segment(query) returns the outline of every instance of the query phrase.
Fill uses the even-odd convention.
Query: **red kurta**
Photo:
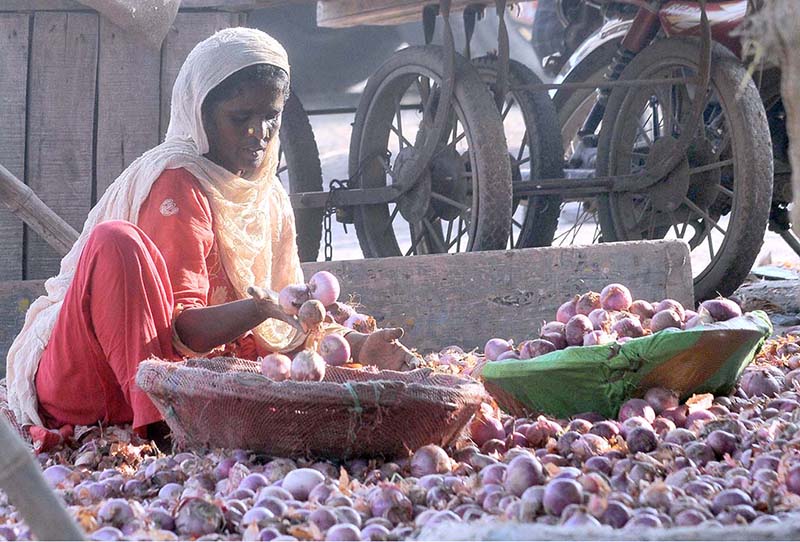
[[[152,356],[167,359],[196,355],[183,345],[173,330],[173,320],[183,309],[224,303],[236,299],[221,263],[214,240],[213,220],[208,200],[196,179],[184,169],[165,170],[154,184],[139,213],[138,227],[122,220],[101,223],[93,230],[81,255],[74,278],[69,288],[50,340],[43,354],[36,377],[40,413],[47,426],[132,423],[137,431],[163,418],[146,395],[135,386],[135,375],[139,362]],[[234,342],[214,351],[212,355],[233,355],[253,360],[258,354],[253,337],[248,333]]]

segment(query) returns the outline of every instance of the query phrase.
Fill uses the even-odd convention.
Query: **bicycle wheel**
[[[445,54],[440,46],[409,47],[394,54],[369,79],[358,107],[353,127],[349,157],[350,173],[354,187],[383,187],[401,177],[403,170],[419,156],[426,144],[435,144],[435,154],[415,186],[390,204],[356,206],[354,216],[359,242],[365,257],[381,257],[506,248],[511,220],[511,171],[502,123],[492,97],[472,67],[463,57],[457,56],[454,87],[450,108],[447,112],[448,127],[439,142],[425,143],[438,109]]]
[[[294,193],[322,191],[322,176],[318,150],[307,114],[297,96],[292,92],[284,107],[279,135],[280,142],[278,176],[283,186],[290,194]],[[297,243],[300,262],[316,261],[319,253],[321,238],[321,229],[324,209],[294,209],[297,234]]]
[[[528,68],[520,63],[512,60],[509,64],[508,91],[501,109],[501,116],[507,141],[512,173],[512,184],[524,180],[563,177],[562,152],[556,110],[547,92],[519,89],[523,85],[541,84],[541,80]],[[522,198],[514,197],[513,202],[511,231],[508,248],[521,248],[535,246],[549,246],[555,229],[557,216],[545,213],[544,208],[557,203],[558,198],[536,198],[538,207],[534,208],[527,197]],[[479,75],[494,93],[496,81],[498,60],[494,55],[471,60]],[[546,240],[537,245],[539,239]]]
[[[682,239],[690,245],[696,298],[700,300],[719,295],[730,295],[741,283],[749,272],[761,246],[769,215],[772,186],[772,152],[767,118],[757,89],[739,60],[719,44],[712,44],[711,78],[700,123],[694,130],[692,143],[672,173],[651,187],[631,192],[613,192],[598,201],[601,227],[606,240],[624,240],[666,238]],[[689,115],[697,89],[692,81],[652,86],[614,89],[610,97],[598,143],[598,175],[621,175],[639,172],[664,160],[671,155],[683,123]],[[620,80],[697,77],[701,45],[697,39],[667,39],[654,43],[635,57],[622,73]]]

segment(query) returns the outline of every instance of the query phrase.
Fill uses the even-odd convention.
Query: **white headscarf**
[[[101,222],[120,219],[135,223],[153,184],[165,169],[185,168],[199,180],[211,206],[215,239],[225,271],[238,297],[245,299],[247,286],[256,285],[275,291],[288,284],[302,282],[303,278],[294,239],[294,222],[288,196],[275,175],[278,158],[278,138],[274,137],[267,150],[263,168],[250,180],[243,179],[203,157],[210,148],[202,121],[202,103],[209,92],[234,72],[254,64],[272,64],[289,72],[288,56],[280,43],[265,33],[254,29],[232,28],[220,31],[197,45],[190,53],[181,68],[173,88],[170,121],[165,141],[136,159],[110,186],[89,214],[78,240],[61,262],[59,275],[45,282],[47,294],[37,299],[28,310],[23,328],[11,346],[7,359],[7,379],[10,405],[20,423],[43,425],[39,416],[35,385],[35,377],[42,354],[48,342],[67,291],[75,272],[80,255],[93,228]],[[253,331],[258,342],[273,351],[289,348],[302,341],[286,323],[268,320]]]

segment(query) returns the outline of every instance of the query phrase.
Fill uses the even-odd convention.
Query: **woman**
[[[250,28],[225,29],[197,45],[184,62],[173,89],[170,123],[165,141],[133,162],[109,188],[90,214],[79,239],[62,262],[60,274],[46,282],[47,294],[31,305],[23,329],[8,354],[9,402],[20,423],[50,427],[101,422],[108,424],[132,423],[138,434],[160,428],[161,415],[134,382],[138,362],[153,356],[167,360],[200,355],[234,355],[251,359],[269,352],[293,350],[301,346],[305,338],[274,300],[274,293],[288,284],[304,281],[295,245],[295,225],[287,194],[275,177],[281,112],[289,91],[289,64],[284,48],[267,34]],[[411,353],[397,342],[403,330],[387,329],[368,335],[352,332],[346,335],[357,361],[381,360],[386,368],[401,369],[413,360]],[[254,297],[246,295],[249,286],[257,286]]]

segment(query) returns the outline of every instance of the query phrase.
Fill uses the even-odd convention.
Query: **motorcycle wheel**
[[[711,76],[700,124],[681,162],[668,177],[646,189],[629,192],[613,192],[597,199],[601,229],[605,241],[669,238],[683,239],[690,245],[696,300],[732,294],[749,272],[761,247],[769,215],[772,189],[772,152],[767,118],[757,89],[742,63],[724,47],[712,43]],[[642,171],[668,157],[690,112],[697,89],[692,82],[614,89],[610,96],[598,142],[597,175],[625,175]],[[698,76],[701,45],[697,39],[675,39],[657,41],[638,54],[623,71],[620,81],[674,77],[692,78]]]

